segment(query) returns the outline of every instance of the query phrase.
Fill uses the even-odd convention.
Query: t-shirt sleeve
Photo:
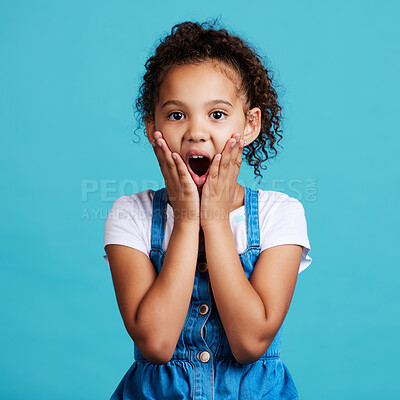
[[[148,255],[148,244],[146,240],[146,236],[145,211],[140,206],[139,202],[130,196],[122,196],[114,201],[113,205],[106,218],[104,229],[104,251],[105,253],[105,246],[109,244],[116,244],[123,245],[137,249]],[[103,257],[105,261],[109,264],[108,256],[104,253]]]
[[[300,201],[294,198],[287,196],[285,199],[275,202],[270,211],[264,220],[260,221],[260,231],[261,251],[277,245],[290,244],[297,244],[303,246],[302,258],[300,264],[299,273],[306,269],[310,264],[312,259],[308,254],[311,249],[307,232],[307,225],[304,208]]]

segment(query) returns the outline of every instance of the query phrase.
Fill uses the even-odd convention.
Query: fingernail
[[[160,148],[162,145],[162,144],[161,140],[157,140],[157,144]]]
[[[235,141],[233,142],[231,142],[231,147],[233,148],[236,144],[238,142]]]
[[[242,140],[240,140],[240,147],[244,147],[244,143],[246,143]]]
[[[155,147],[155,141],[151,141],[152,146]]]

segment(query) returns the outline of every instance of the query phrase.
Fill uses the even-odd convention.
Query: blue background
[[[398,372],[399,349],[398,284],[399,169],[396,158],[399,148],[399,7],[397,1],[255,1],[249,2],[215,1],[7,1],[0,1],[0,115],[1,177],[0,362],[0,399],[108,399],[133,360],[133,344],[125,330],[116,303],[109,269],[102,257],[104,220],[116,197],[164,185],[152,148],[139,131],[140,143],[134,133],[136,125],[132,109],[146,61],[158,42],[175,23],[193,19],[201,22],[222,15],[221,24],[252,43],[269,62],[274,71],[285,115],[283,150],[269,165],[260,188],[281,191],[299,199],[305,207],[313,262],[300,276],[283,331],[282,359],[291,372],[302,399],[392,399],[400,395]],[[250,167],[243,164],[239,182],[256,188]]]

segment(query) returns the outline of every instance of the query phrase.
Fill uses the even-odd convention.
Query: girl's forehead
[[[218,73],[223,75],[232,81],[232,83],[237,84],[241,81],[241,78],[237,72],[232,67],[221,61],[215,60],[205,60],[198,62],[172,66],[167,73],[164,80],[173,75],[182,73],[182,71],[186,71],[189,75],[190,73],[194,74],[198,73],[199,70],[210,73]]]
[[[240,92],[241,79],[239,75],[233,68],[222,62],[211,60],[188,64],[173,66],[166,74],[160,85],[159,100],[169,96],[174,92],[184,95],[189,93],[194,90],[201,93],[208,94],[222,92],[229,95],[236,101],[245,100]]]

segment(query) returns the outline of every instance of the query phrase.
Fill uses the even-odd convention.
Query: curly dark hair
[[[262,179],[260,169],[267,169],[260,164],[277,155],[275,144],[282,148],[279,142],[282,138],[280,126],[282,115],[282,109],[277,100],[277,93],[272,84],[272,72],[263,65],[263,61],[254,48],[247,44],[240,38],[231,34],[225,29],[214,29],[215,23],[203,22],[202,24],[188,21],[173,26],[170,34],[161,40],[153,55],[145,64],[146,72],[143,78],[143,82],[139,90],[140,94],[135,103],[139,126],[146,121],[152,121],[154,117],[155,107],[158,100],[160,86],[167,73],[175,66],[199,63],[205,61],[220,61],[238,73],[241,78],[239,85],[239,91],[246,97],[248,110],[258,106],[261,110],[261,129],[257,138],[243,149],[243,154],[249,165],[254,167],[254,174]]]

